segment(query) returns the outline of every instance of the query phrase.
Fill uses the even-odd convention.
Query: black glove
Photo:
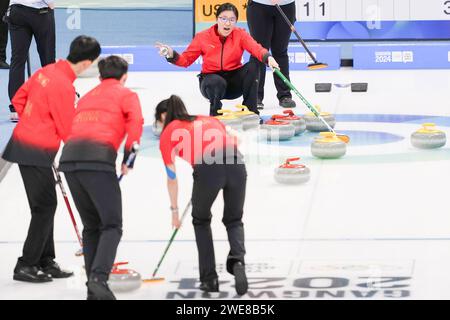
[[[139,149],[139,145],[136,143],[135,142],[130,150],[124,150],[124,157],[122,163],[126,165],[127,167],[132,169],[134,167],[134,163],[136,159],[137,153]]]

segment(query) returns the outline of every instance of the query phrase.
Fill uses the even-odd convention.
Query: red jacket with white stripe
[[[176,65],[183,67],[191,66],[201,55],[203,60],[202,73],[208,74],[223,71],[230,71],[238,69],[242,66],[242,57],[245,50],[262,62],[266,63],[269,56],[268,50],[264,48],[250,36],[245,29],[238,28],[234,28],[230,35],[225,38],[219,35],[217,24],[199,33],[198,32],[188,47],[181,55],[174,51],[174,57],[166,60]]]
[[[77,162],[102,163],[115,167],[115,161],[117,157],[117,151],[126,136],[125,149],[125,154],[128,154],[134,142],[140,143],[140,139],[143,131],[143,119],[140,102],[137,94],[125,87],[117,79],[106,79],[80,99],[73,122],[71,132],[61,155],[60,164],[71,162]]]
[[[59,149],[61,141],[67,139],[75,112],[75,101],[76,93],[73,83],[77,77],[68,61],[61,60],[39,70],[21,86],[12,100],[12,104],[19,115],[19,121],[15,128],[12,136],[3,154],[3,158],[8,161],[24,165],[50,167]]]

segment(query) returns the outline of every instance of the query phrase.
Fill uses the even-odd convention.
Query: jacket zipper
[[[226,41],[226,37],[225,40],[223,42],[221,41],[222,46],[221,49],[221,72],[225,71],[223,69],[223,62],[224,46]]]
[[[220,71],[223,72],[224,72],[223,67],[223,53],[225,49],[225,44],[227,41],[228,37],[224,39],[223,38],[223,42],[221,38],[220,40],[221,45],[222,43],[222,49],[220,53]]]

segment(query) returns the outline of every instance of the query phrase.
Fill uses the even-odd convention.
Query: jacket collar
[[[63,74],[68,77],[68,78],[72,83],[76,80],[77,76],[71,67],[69,62],[66,60],[58,60],[55,65],[55,66],[58,70],[62,71]]]
[[[233,39],[233,36],[236,30],[236,26],[233,30],[228,37],[224,37],[219,34],[218,29],[218,25],[217,23],[211,27],[211,33],[216,36],[219,40],[226,39]]]
[[[108,79],[101,80],[101,84],[106,85],[111,85],[120,84],[120,81],[116,79],[112,78],[108,78]]]

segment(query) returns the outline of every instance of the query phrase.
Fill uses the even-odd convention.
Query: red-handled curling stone
[[[305,166],[306,165],[291,163],[300,160],[299,156],[296,158],[290,158],[286,160],[284,164],[275,169],[274,177],[276,181],[282,184],[300,184],[305,183],[310,180],[310,169]]]

